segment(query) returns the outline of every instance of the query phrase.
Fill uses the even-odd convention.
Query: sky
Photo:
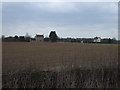
[[[115,37],[117,40],[118,36],[118,7],[117,2],[3,2],[2,5],[2,34],[6,36],[12,36],[16,35],[21,36],[19,35],[24,35],[27,33],[33,37],[37,34],[44,34],[45,37],[48,37],[51,30],[52,31],[56,31],[57,35],[62,38],[72,37],[73,38],[92,38],[96,36],[103,38],[111,38]]]

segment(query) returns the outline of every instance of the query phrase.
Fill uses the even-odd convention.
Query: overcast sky
[[[59,37],[72,37],[76,38],[81,37],[89,37],[94,38],[92,37],[98,36],[104,38],[113,38],[113,37],[117,38],[118,36],[118,9],[117,2],[35,2],[37,3],[31,2],[32,3],[26,2],[27,3],[23,2],[3,2],[2,7],[2,34],[6,36],[23,35],[28,32],[31,36],[35,36],[35,34],[44,34],[44,36],[48,36],[51,30],[55,30],[57,33]]]

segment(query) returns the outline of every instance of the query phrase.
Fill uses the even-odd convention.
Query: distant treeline
[[[30,41],[30,37],[20,36],[19,37],[17,36],[11,37],[13,36],[5,37],[2,36],[2,42],[29,42]]]
[[[30,42],[31,38],[32,37],[20,36],[13,36],[15,37],[10,36],[8,37],[2,36],[2,42]],[[70,38],[57,38],[57,42],[74,42],[81,43],[82,40],[84,44],[85,43],[97,43],[92,41],[94,40],[91,38],[78,38],[74,39]],[[115,39],[105,38],[100,40],[102,41],[100,42],[96,42],[99,43],[113,43],[114,44],[119,42]],[[45,37],[44,40],[44,42],[49,42],[50,40],[50,38],[49,37]]]
[[[19,36],[13,36],[15,37],[10,36],[8,37],[2,36],[2,42],[30,42],[32,38],[31,37]],[[45,41],[47,42],[51,40],[47,37],[45,37],[44,40]]]

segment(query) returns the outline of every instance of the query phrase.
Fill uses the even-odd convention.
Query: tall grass
[[[118,73],[117,69],[113,68],[113,69],[106,68],[96,69],[91,70],[87,69],[75,68],[71,68],[73,69],[65,70],[65,69],[58,72],[56,71],[39,71],[23,72],[13,73],[15,72],[8,74],[10,75],[3,75],[3,88],[117,88],[118,86]]]
[[[102,45],[96,44],[98,45],[92,44],[62,43],[3,43],[3,64],[2,62],[3,68],[3,74],[2,87],[5,88],[117,88],[118,86],[118,71],[117,67],[118,63],[118,49],[117,45]]]

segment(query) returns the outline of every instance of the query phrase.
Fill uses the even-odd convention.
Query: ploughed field
[[[11,43],[10,42],[6,43],[3,43],[2,46],[3,51],[2,52],[3,69],[3,73],[13,71],[33,69],[55,69],[59,69],[61,65],[62,66],[67,67],[67,66],[78,67],[92,68],[107,67],[112,67],[112,68],[117,66],[118,58],[118,46],[116,45],[112,45],[90,44],[69,43],[28,43],[16,42]]]
[[[5,78],[9,78],[10,79],[12,77],[13,73],[27,73],[32,72],[36,73],[38,71],[51,71],[49,74],[52,75],[56,75],[57,73],[57,79],[62,80],[59,76],[58,73],[62,72],[66,70],[66,71],[63,76],[63,72],[62,75],[63,77],[67,71],[68,72],[66,75],[68,74],[70,70],[73,70],[73,72],[79,72],[83,74],[84,77],[85,75],[90,72],[87,70],[95,70],[99,71],[99,69],[103,70],[105,69],[106,71],[104,73],[106,72],[108,68],[112,70],[112,69],[117,68],[118,62],[118,46],[113,44],[90,44],[70,43],[64,43],[60,42],[54,43],[45,43],[25,42],[3,42],[2,45],[2,59],[3,85],[4,83],[3,87],[15,87],[16,84],[11,84],[10,82],[8,86],[7,83],[6,83],[8,79]],[[79,83],[78,81],[77,86],[75,86],[74,81],[76,81],[72,79],[68,80],[67,78],[67,82],[71,81],[72,83],[67,86],[67,85],[64,86],[71,87],[94,87],[96,86],[93,86],[89,85],[90,80],[91,82],[90,78],[86,80],[88,81],[83,81],[84,83],[84,85]],[[64,87],[63,82],[64,81],[59,81],[62,83],[58,85],[55,84],[54,83],[52,87]],[[97,87],[103,87],[107,85],[100,82],[96,87]],[[43,84],[39,84],[38,86],[33,85],[33,87],[42,87],[42,85]],[[112,85],[112,87],[116,87],[117,84],[115,82],[117,81],[114,81],[114,85]],[[46,86],[48,83],[44,85],[43,86],[44,87],[50,87],[50,85]],[[75,77],[74,78],[76,77],[70,74],[67,76],[71,77]],[[89,75],[93,76],[93,73],[94,73],[95,75],[96,71],[90,74]],[[52,72],[58,72],[55,74],[50,74],[50,73],[54,73]],[[37,73],[38,75],[37,74],[38,78],[40,76],[39,74],[41,73]],[[98,75],[102,73],[101,70],[98,74],[97,72]],[[82,78],[81,74],[76,74],[78,75]],[[17,87],[24,87],[22,86],[16,85],[18,86]],[[111,71],[110,71],[110,73],[115,73]],[[19,78],[17,76],[13,76],[17,78]],[[16,82],[17,79],[14,81],[12,82]],[[77,70],[79,69],[83,71],[81,71]],[[58,84],[58,82],[53,82],[56,83]],[[10,78],[9,76],[10,74],[11,76]],[[103,80],[102,76],[101,79],[102,80]],[[25,87],[29,87],[31,86],[27,86]],[[84,72],[85,70],[86,74]],[[44,77],[46,75],[45,73]],[[8,76],[4,76],[7,75],[9,75]],[[53,81],[55,81],[54,78]],[[25,83],[27,81],[26,79]],[[53,84],[52,80],[50,83],[52,82]],[[79,86],[82,85],[84,86]]]

